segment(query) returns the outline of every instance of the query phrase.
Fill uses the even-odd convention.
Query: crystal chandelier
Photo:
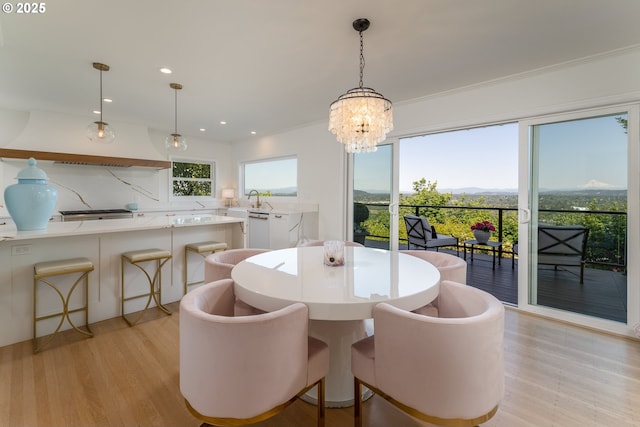
[[[100,71],[100,120],[92,123],[87,128],[87,136],[92,142],[105,143],[112,143],[115,139],[115,133],[108,123],[103,121],[103,105],[102,82],[102,75],[103,71],[109,71],[110,67],[108,65],[95,62],[92,67]]]
[[[174,110],[175,114],[174,119],[174,133],[173,133],[166,137],[165,144],[167,149],[180,152],[180,151],[184,151],[187,149],[187,145],[186,138],[179,134],[177,130],[177,91],[182,89],[182,85],[178,83],[170,83],[170,87],[175,90],[175,101]]]
[[[353,21],[353,28],[360,34],[360,73],[359,86],[349,90],[330,105],[329,131],[336,135],[337,140],[345,146],[346,152],[351,153],[376,151],[377,144],[385,140],[387,133],[393,130],[392,103],[382,95],[371,88],[363,87],[363,72],[365,62],[363,52],[363,37],[362,32],[369,28],[370,23],[368,19],[362,18]]]

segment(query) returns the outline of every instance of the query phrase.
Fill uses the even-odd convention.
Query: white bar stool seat
[[[162,305],[161,291],[162,289],[162,276],[161,271],[164,264],[173,257],[170,251],[153,248],[126,252],[121,254],[121,314],[123,318],[129,326],[133,326],[143,317],[153,300],[158,308],[168,315],[172,312]],[[149,292],[132,296],[125,296],[125,267],[127,263],[139,268],[147,278],[149,285]],[[125,302],[143,297],[147,297],[146,305],[134,320],[130,321],[127,317],[125,310]],[[149,261],[156,261],[156,269],[152,277],[148,271],[139,264]]]
[[[205,242],[192,243],[185,245],[184,264],[184,279],[183,294],[186,294],[188,290],[188,286],[199,284],[204,282],[204,279],[202,280],[191,282],[188,281],[188,256],[189,252],[196,253],[204,257],[208,254],[226,250],[228,247],[227,243],[214,241],[203,241]]]
[[[72,328],[78,332],[89,337],[94,336],[88,325],[88,273],[94,270],[93,263],[87,258],[80,257],[71,259],[43,262],[34,264],[34,291],[33,352],[36,353],[40,351],[49,344],[58,333],[63,324],[65,319],[67,319]],[[54,313],[40,316],[37,311],[38,291],[38,283],[42,283],[50,287],[58,296],[62,304],[61,311]],[[37,322],[48,319],[60,316],[60,319],[55,330],[46,338],[38,342],[37,331]],[[81,273],[71,287],[65,296],[57,285],[47,278],[56,276],[73,274],[76,273]],[[69,308],[70,299],[72,294],[81,282],[84,284],[84,292],[83,305],[72,309]],[[84,312],[85,321],[84,329],[80,329],[71,319],[70,314],[77,312]]]

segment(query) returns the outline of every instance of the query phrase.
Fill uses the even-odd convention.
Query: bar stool
[[[193,282],[188,282],[188,256],[189,252],[194,252],[204,257],[209,254],[225,250],[229,247],[225,242],[210,241],[188,244],[185,246],[184,263],[184,279],[183,294],[187,294],[188,286],[203,283],[205,279]]]
[[[63,260],[36,263],[34,266],[34,295],[33,299],[34,307],[33,338],[33,352],[36,353],[40,351],[49,344],[58,333],[66,318],[73,329],[80,333],[89,337],[94,336],[88,325],[88,273],[94,270],[94,266],[90,260],[86,258],[75,258]],[[37,306],[38,294],[37,290],[39,282],[48,286],[56,292],[62,304],[62,310],[56,313],[39,316],[37,312]],[[60,316],[60,319],[54,332],[45,339],[39,345],[37,335],[37,322]],[[48,278],[56,276],[72,274],[75,273],[82,273],[73,284],[65,296],[55,283],[51,282]],[[84,301],[81,307],[70,309],[69,306],[71,295],[82,281],[84,285]],[[85,316],[85,326],[86,330],[82,329],[75,325],[70,316],[71,313],[84,312]]]
[[[153,300],[158,308],[168,315],[172,314],[170,310],[163,306],[161,302],[162,276],[161,271],[163,266],[172,256],[170,251],[158,249],[145,249],[126,252],[121,254],[121,310],[122,316],[129,326],[133,326],[143,317]],[[149,284],[149,292],[142,294],[126,297],[125,294],[125,265],[128,263],[138,268],[145,274]],[[125,302],[144,297],[148,297],[145,307],[136,318],[132,322],[128,319],[125,313]],[[149,261],[156,261],[156,270],[152,278],[150,275],[140,263],[148,262]]]

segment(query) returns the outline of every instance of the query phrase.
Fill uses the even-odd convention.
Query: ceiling
[[[375,89],[396,104],[425,96],[640,44],[640,0],[625,0],[287,0],[58,0],[46,2],[45,14],[0,13],[0,107],[21,110],[41,110],[87,116],[87,123],[96,119],[90,111],[99,108],[99,72],[93,69],[92,62],[104,62],[112,68],[103,75],[104,96],[114,100],[104,106],[104,119],[143,125],[169,133],[174,127],[174,92],[168,84],[176,81],[185,87],[178,95],[178,129],[181,134],[219,141],[234,141],[267,135],[304,125],[326,121],[330,102],[359,83],[359,39],[351,21],[365,16],[372,24],[364,34],[364,85]],[[174,70],[172,75],[160,74],[159,68],[165,66]]]

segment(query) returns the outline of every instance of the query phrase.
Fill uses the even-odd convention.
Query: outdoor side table
[[[502,242],[496,241],[489,241],[485,243],[481,243],[474,239],[469,240],[463,242],[464,248],[464,259],[466,262],[467,256],[467,246],[470,246],[471,262],[473,262],[474,256],[474,249],[476,246],[489,248],[491,250],[492,254],[493,269],[495,270],[496,260],[496,254],[500,251],[502,246]],[[501,258],[499,258],[497,263],[501,264]]]

